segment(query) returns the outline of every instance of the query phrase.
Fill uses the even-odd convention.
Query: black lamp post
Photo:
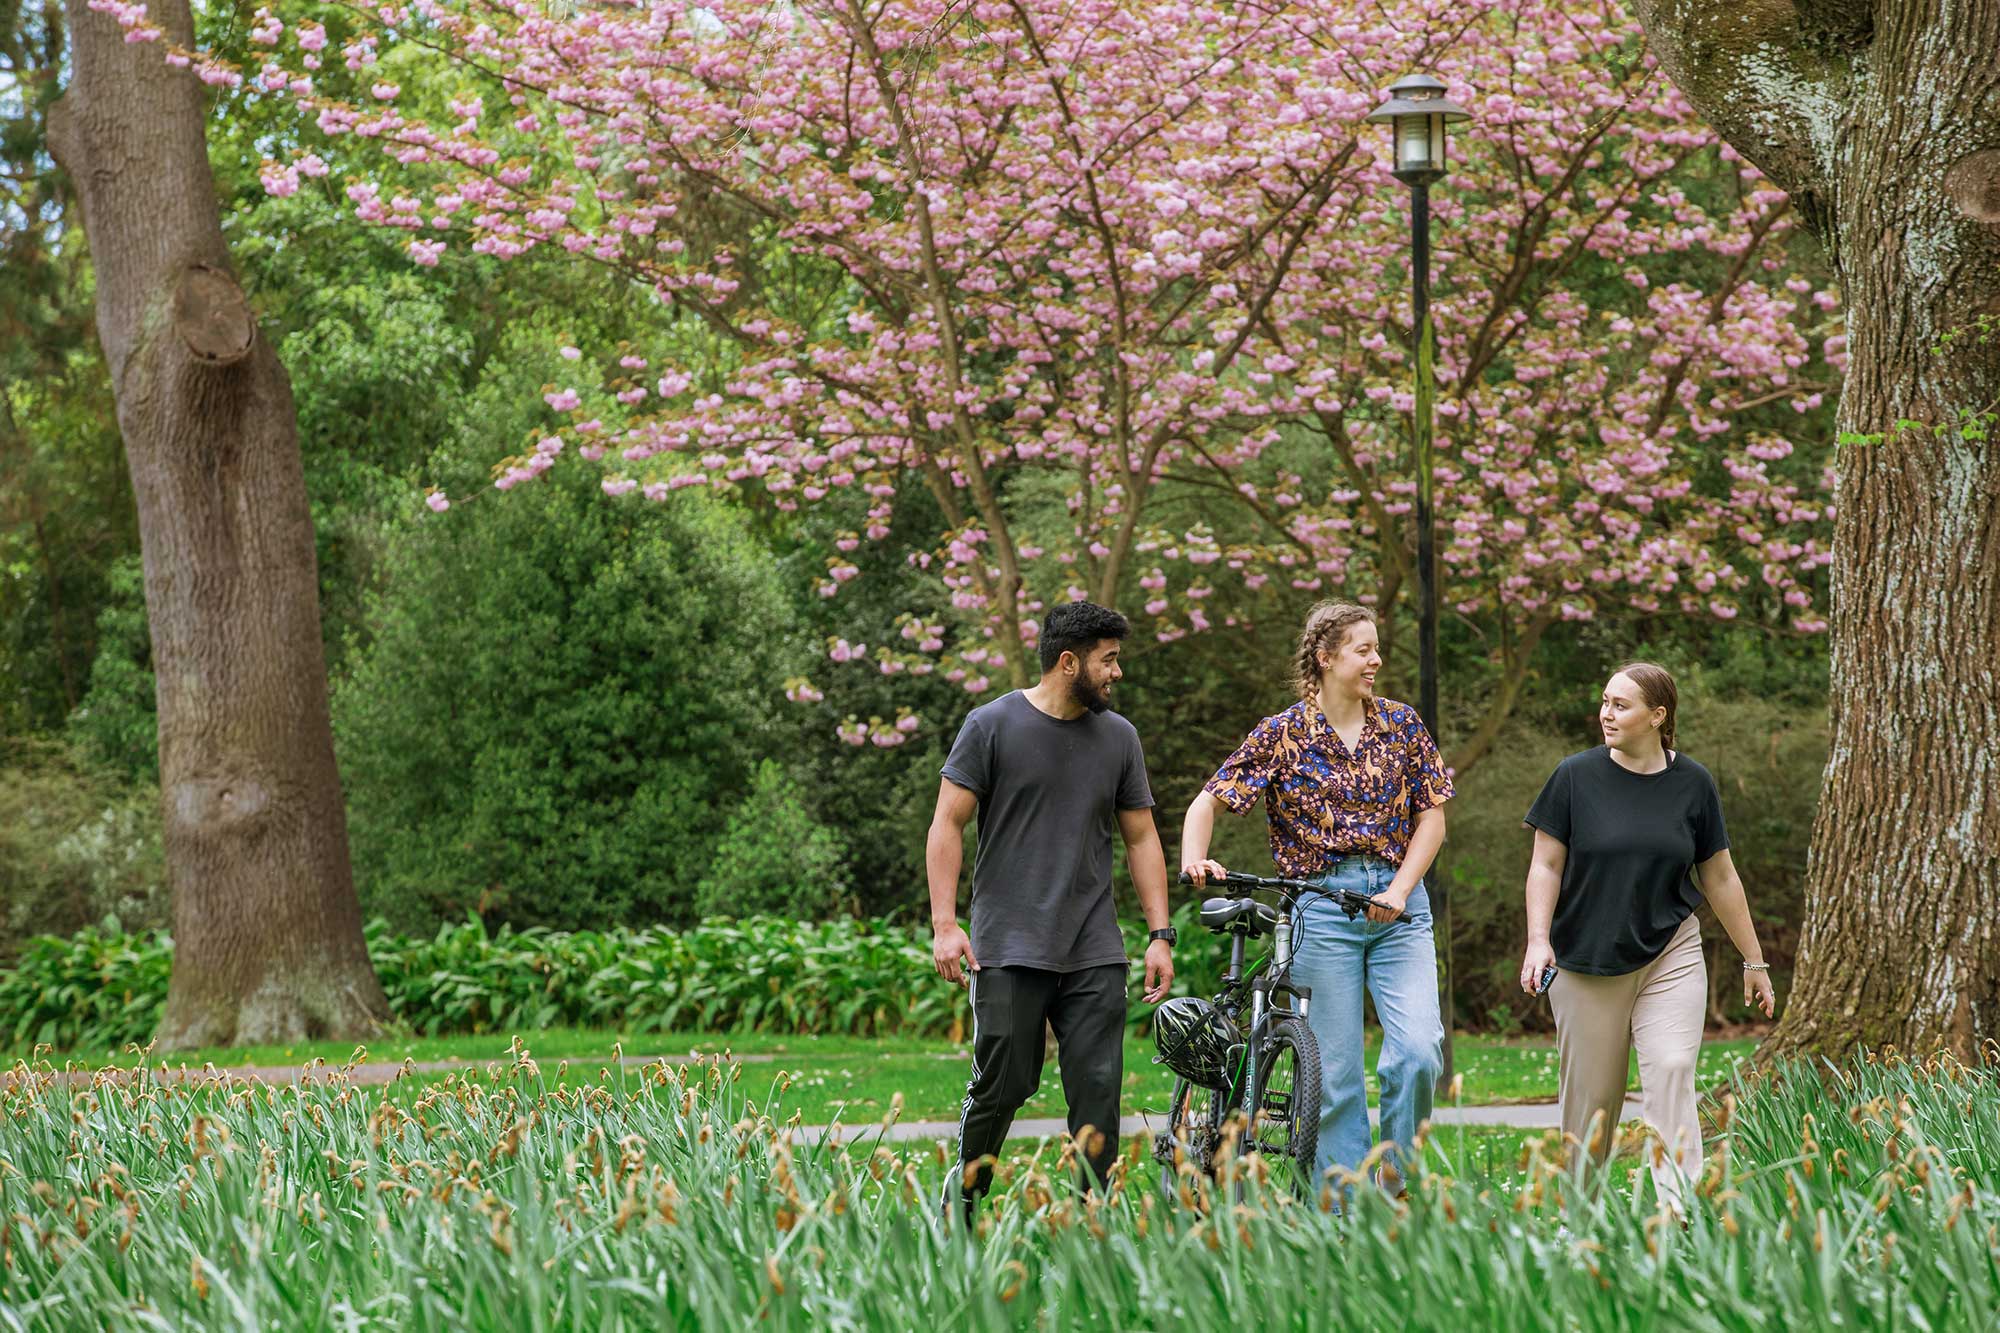
[[[1426,728],[1439,743],[1437,634],[1438,616],[1433,495],[1435,365],[1435,338],[1429,310],[1429,186],[1446,175],[1448,126],[1470,119],[1469,113],[1445,97],[1445,84],[1429,76],[1413,73],[1391,85],[1389,99],[1368,116],[1369,122],[1390,124],[1394,156],[1393,174],[1410,187],[1412,199],[1412,331],[1414,359],[1413,453],[1417,476],[1416,530],[1419,625],[1419,710]],[[1431,902],[1445,945],[1441,977],[1444,1032],[1444,1078],[1452,1076],[1452,981],[1449,968],[1451,931],[1448,892],[1438,876]]]

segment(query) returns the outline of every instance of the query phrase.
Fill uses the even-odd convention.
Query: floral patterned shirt
[[[1373,699],[1364,710],[1363,732],[1351,753],[1313,701],[1303,701],[1261,722],[1203,788],[1235,813],[1246,813],[1262,794],[1267,796],[1271,851],[1279,870],[1288,877],[1311,878],[1325,873],[1341,856],[1368,853],[1400,866],[1414,832],[1416,815],[1449,800],[1455,792],[1433,741],[1414,707],[1388,699]]]

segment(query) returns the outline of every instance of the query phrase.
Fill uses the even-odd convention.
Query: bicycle
[[[1306,1198],[1315,1182],[1320,1113],[1320,1051],[1307,1022],[1312,991],[1292,980],[1294,909],[1313,895],[1329,898],[1351,918],[1380,905],[1362,893],[1282,878],[1229,873],[1208,882],[1238,893],[1204,900],[1200,923],[1213,934],[1231,936],[1229,962],[1220,990],[1208,1004],[1222,1021],[1170,1048],[1163,1015],[1182,999],[1195,1002],[1178,1013],[1208,1024],[1196,997],[1181,997],[1162,1006],[1155,1019],[1155,1036],[1163,1051],[1155,1060],[1176,1072],[1167,1128],[1154,1137],[1154,1159],[1161,1166],[1163,1191],[1171,1198],[1176,1192],[1179,1163],[1183,1156],[1203,1175],[1215,1179],[1227,1146],[1237,1154],[1260,1153],[1284,1164],[1276,1174],[1281,1185]],[[1248,939],[1269,934],[1274,938],[1271,951],[1245,968]],[[1259,892],[1276,892],[1277,906],[1255,900]],[[1221,1061],[1212,1057],[1220,1043]],[[1180,883],[1193,883],[1184,871]]]

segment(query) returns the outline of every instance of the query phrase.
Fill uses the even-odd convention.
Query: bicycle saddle
[[[1275,930],[1280,914],[1276,907],[1247,898],[1212,897],[1203,902],[1200,915],[1201,924],[1210,931],[1218,933],[1239,932],[1255,935],[1268,934]]]

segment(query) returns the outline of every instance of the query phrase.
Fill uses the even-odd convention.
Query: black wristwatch
[[[1165,940],[1171,948],[1177,944],[1177,929],[1172,926],[1153,930],[1149,934],[1149,941]]]

